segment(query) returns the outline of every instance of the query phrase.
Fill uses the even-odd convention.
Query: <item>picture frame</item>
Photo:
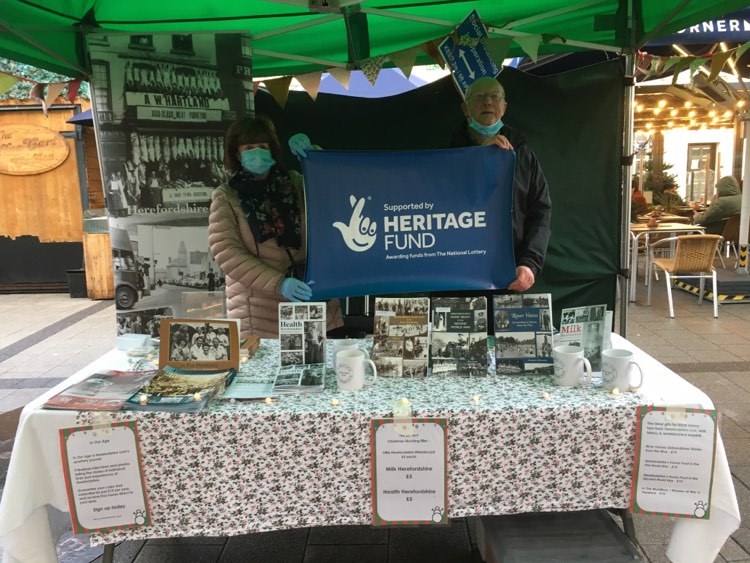
[[[240,356],[239,343],[239,321],[232,319],[166,318],[161,320],[160,332],[161,336],[160,341],[159,368],[169,366],[181,369],[214,370],[239,369]]]

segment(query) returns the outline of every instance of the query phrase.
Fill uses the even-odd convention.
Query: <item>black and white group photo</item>
[[[170,346],[169,360],[178,362],[197,361],[232,361],[228,324],[220,321],[210,322],[174,322],[169,324],[169,338]]]
[[[118,311],[116,314],[117,326],[117,335],[130,334],[148,334],[153,338],[158,339],[160,336],[160,323],[161,319],[174,317],[172,307],[162,307],[160,308],[141,310],[134,312],[122,312]]]

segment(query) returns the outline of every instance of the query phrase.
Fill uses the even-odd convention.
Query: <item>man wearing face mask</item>
[[[278,304],[282,301],[309,301],[313,290],[302,281],[306,254],[306,234],[302,177],[298,172],[285,170],[281,165],[282,153],[275,127],[268,118],[246,116],[231,124],[226,136],[224,163],[229,176],[229,180],[213,191],[209,220],[209,244],[212,255],[225,275],[228,317],[241,319],[241,333],[270,338],[278,338]],[[327,330],[343,326],[338,300],[327,303]]]
[[[551,204],[548,185],[537,159],[520,134],[503,123],[502,118],[507,108],[504,89],[496,79],[484,76],[469,85],[462,108],[468,122],[453,138],[452,147],[480,146],[494,144],[505,150],[514,150],[516,154],[513,194],[512,224],[516,266],[516,279],[508,286],[509,290],[521,292],[530,289],[543,266],[550,234]]]

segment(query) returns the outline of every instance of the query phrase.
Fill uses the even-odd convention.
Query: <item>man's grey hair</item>
[[[488,76],[486,77],[482,77],[473,82],[467,89],[466,93],[465,98],[469,98],[477,87],[492,83],[496,84],[499,88],[499,90],[504,100],[505,97],[505,91],[502,85],[494,78]]]

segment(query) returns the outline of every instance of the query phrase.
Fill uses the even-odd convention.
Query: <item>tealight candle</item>
[[[265,399],[265,403],[268,404],[272,404],[273,401],[271,397],[266,397]]]
[[[620,390],[616,387],[614,387],[611,392],[611,393],[613,396],[617,396],[620,394]]]
[[[246,356],[241,358],[241,363],[243,363],[243,364],[248,362],[249,360],[250,359]]]
[[[471,396],[471,401],[475,403],[479,403],[480,401],[480,399],[479,395],[475,394]]]
[[[193,397],[195,401],[201,401],[201,394],[198,392],[196,392]]]
[[[331,405],[335,407],[338,406],[339,406],[340,402],[339,399],[335,398],[334,397],[331,401]]]
[[[408,398],[404,397],[401,398],[401,403],[403,406],[407,406],[410,404]]]
[[[550,393],[545,391],[545,392],[542,393],[542,397],[545,401],[546,400],[550,399],[551,396]]]
[[[149,353],[150,354],[147,354],[146,358],[150,360],[153,359],[153,354]]]
[[[139,401],[141,405],[146,405],[148,402],[148,395],[143,394],[139,396]]]

